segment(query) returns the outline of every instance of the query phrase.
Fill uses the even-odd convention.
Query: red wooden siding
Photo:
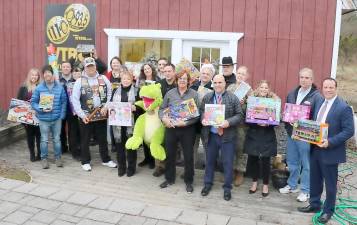
[[[250,68],[253,84],[262,79],[267,79],[278,94],[284,99],[287,92],[297,84],[298,79],[297,75],[300,68],[308,66],[315,71],[316,83],[319,85],[322,78],[330,74],[334,33],[334,25],[336,5],[336,0],[190,0],[79,0],[80,3],[95,3],[97,11],[97,30],[96,37],[98,54],[107,61],[107,36],[102,29],[109,28],[191,30],[234,32],[244,32],[244,38],[239,41],[238,50],[238,64],[244,64]],[[1,98],[0,103],[1,108],[6,108],[11,97],[15,96],[19,86],[23,81],[30,67],[41,67],[45,62],[44,33],[45,29],[44,20],[45,5],[52,3],[69,3],[74,2],[69,0],[13,0],[11,1],[0,1],[0,89]]]

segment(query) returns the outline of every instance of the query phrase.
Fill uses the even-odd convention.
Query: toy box
[[[26,124],[35,125],[37,126],[40,123],[35,115],[35,111],[32,108],[29,102],[21,100],[15,99],[13,98],[10,103],[10,105],[7,120],[14,122],[17,122]]]
[[[298,105],[289,103],[285,103],[284,109],[283,112],[283,116],[282,121],[290,123],[294,123],[299,120],[302,119],[309,119],[310,111],[311,106],[302,105]]]
[[[280,121],[280,111],[281,103],[280,99],[257,97],[249,96],[247,101],[246,120],[247,123],[268,124],[269,125],[279,125]]]
[[[328,124],[324,123],[319,123],[315,121],[309,120],[298,120],[298,121],[294,123],[292,135],[292,139],[299,140],[313,144],[320,144],[324,141],[323,140],[328,138]]]

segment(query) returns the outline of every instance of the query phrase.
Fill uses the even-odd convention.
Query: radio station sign
[[[57,75],[62,62],[68,60],[73,57],[77,60],[82,60],[82,55],[77,53],[77,47],[82,46],[95,46],[95,39],[96,13],[95,15],[96,8],[94,4],[50,4],[46,6],[45,23],[46,29],[45,27],[46,55],[46,62],[52,66]]]

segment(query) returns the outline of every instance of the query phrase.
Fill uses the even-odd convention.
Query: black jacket
[[[107,69],[107,65],[99,58],[97,58],[96,60],[95,58],[96,66],[97,70],[99,74],[105,74],[105,73]]]
[[[198,89],[201,83],[201,81],[197,80],[191,85],[190,89],[191,88],[196,91],[198,91]],[[204,87],[212,90],[213,89],[212,87],[212,83],[210,80]]]
[[[230,76],[224,76],[226,83],[226,89],[227,89],[229,85],[237,83],[236,82],[236,76],[233,72]]]
[[[315,107],[316,102],[323,98],[319,92],[316,86],[316,85],[313,84],[309,93],[305,96],[301,102],[301,105],[307,105],[311,107],[310,109],[311,109],[309,118],[311,119],[314,112],[313,111]],[[298,86],[298,87],[291,91],[287,96],[286,102],[289,103],[295,104],[300,86]],[[285,123],[285,128],[289,136],[293,135],[292,134],[293,127],[289,124],[291,123]]]
[[[17,99],[26,101],[30,101],[31,99],[31,97],[32,93],[29,93],[27,87],[25,86],[21,86],[19,90],[18,89]]]
[[[171,85],[167,83],[166,79],[164,79],[166,78],[162,79],[156,83],[160,83],[161,85],[161,91],[163,99],[164,97],[165,96],[167,92],[176,87],[177,87],[176,82],[173,82]]]
[[[247,132],[245,141],[244,146],[245,152],[249,155],[265,157],[275,156],[277,153],[277,142],[275,133],[274,126],[267,126],[263,127],[256,124],[248,124],[249,127]]]
[[[67,90],[67,87],[68,83],[71,83],[76,81],[72,78],[71,78],[67,81],[62,75],[59,80],[59,81],[62,85],[65,91],[66,96],[67,100],[66,114],[66,118],[69,117],[73,116],[73,113],[70,106],[70,102]]]
[[[222,102],[225,106],[225,118],[229,123],[229,127],[224,129],[223,137],[223,142],[229,142],[235,140],[237,135],[236,128],[238,124],[242,121],[243,117],[242,109],[241,108],[238,97],[233,94],[229,92],[225,91],[222,95]],[[205,104],[214,104],[214,94],[216,93],[212,92],[205,95],[200,106],[201,121],[203,120],[203,116],[205,111]],[[203,143],[205,147],[207,147],[210,130],[211,126],[203,126],[202,131]]]

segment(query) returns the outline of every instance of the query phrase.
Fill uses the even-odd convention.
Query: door
[[[221,61],[224,56],[230,56],[229,46],[229,42],[199,41],[183,41],[183,57],[191,61],[195,67],[199,70],[204,63],[211,63],[215,66],[216,73],[221,72],[219,65]]]

